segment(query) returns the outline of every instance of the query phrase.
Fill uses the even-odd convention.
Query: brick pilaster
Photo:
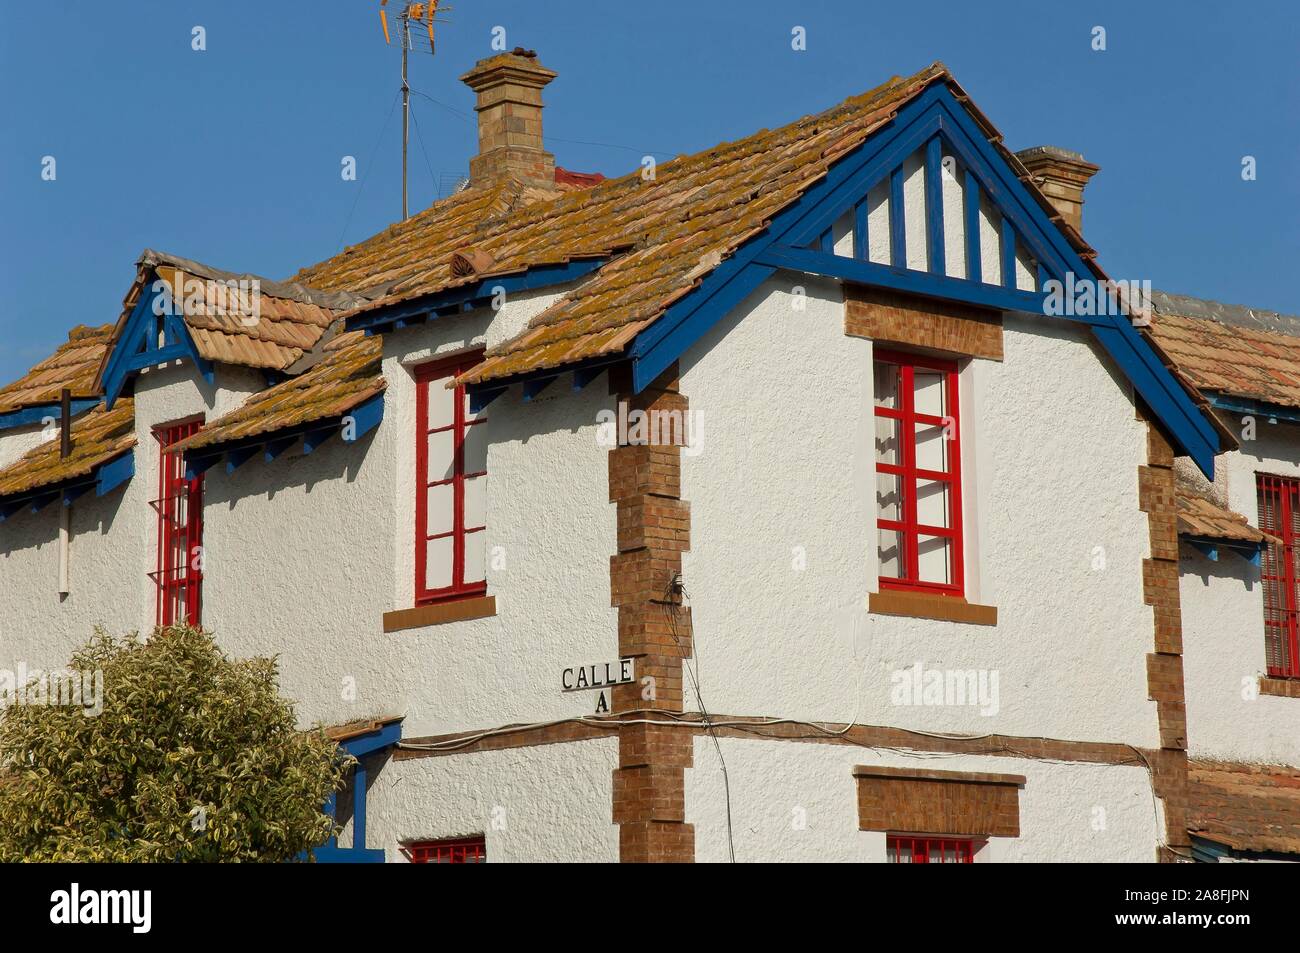
[[[1139,505],[1148,516],[1150,554],[1142,566],[1144,601],[1153,608],[1154,652],[1147,655],[1147,676],[1149,697],[1157,702],[1157,716],[1161,748],[1151,766],[1154,792],[1163,802],[1168,850],[1160,852],[1160,861],[1172,862],[1191,848],[1187,825],[1187,727],[1182,651],[1176,499],[1173,448],[1155,424],[1147,421],[1147,465],[1139,468]]]
[[[617,553],[611,559],[611,604],[618,608],[619,656],[636,658],[637,683],[613,689],[612,712],[636,721],[637,717],[663,718],[647,710],[684,711],[683,659],[692,653],[691,615],[672,583],[682,569],[682,553],[689,549],[690,505],[681,498],[681,447],[677,445],[621,444],[609,452],[610,501],[617,505]],[[685,820],[684,771],[693,764],[693,733],[655,725],[629,724],[619,731],[619,765],[613,777],[613,819],[620,831],[620,859],[625,862],[690,862],[694,860],[694,830]],[[675,366],[635,397],[625,374],[611,373],[611,394],[631,411],[677,412],[683,420],[688,405],[678,388]],[[647,697],[642,679],[653,678],[653,697]]]

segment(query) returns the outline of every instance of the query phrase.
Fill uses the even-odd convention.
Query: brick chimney
[[[477,95],[479,154],[470,161],[470,184],[477,186],[511,175],[529,184],[555,188],[555,157],[543,148],[541,90],[556,77],[556,73],[541,66],[535,52],[516,47],[513,51],[481,60],[461,78]]]
[[[1086,161],[1080,153],[1053,146],[1046,145],[1029,148],[1016,153],[1029,172],[1040,189],[1060,214],[1078,232],[1082,234],[1083,191],[1090,178],[1099,171],[1100,167]]]

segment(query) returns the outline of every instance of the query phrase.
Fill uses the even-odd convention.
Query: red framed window
[[[974,863],[975,845],[974,840],[930,837],[918,837],[906,835],[888,835],[887,840],[887,863]]]
[[[416,563],[415,591],[417,604],[480,595],[486,592],[486,531],[487,441],[486,414],[472,414],[464,386],[448,389],[447,383],[481,359],[477,354],[424,365],[416,371],[417,398]]]
[[[1270,677],[1300,678],[1300,641],[1298,637],[1297,608],[1300,585],[1296,563],[1296,541],[1300,533],[1300,480],[1259,474],[1257,478],[1259,528],[1282,540],[1265,548],[1261,561],[1261,577],[1264,606],[1266,667]]]
[[[156,623],[161,626],[183,623],[198,626],[201,618],[203,503],[203,475],[187,480],[182,455],[168,448],[202,430],[202,421],[195,420],[156,428],[153,434],[160,447],[158,495],[151,503],[157,514],[156,571],[150,574],[157,587]]]
[[[960,597],[964,592],[961,489],[960,480],[960,428],[956,363],[885,350],[876,350],[874,367],[875,467],[880,588],[912,590]]]
[[[411,863],[486,863],[485,839],[481,836],[457,839],[417,842],[409,844],[402,849]]]

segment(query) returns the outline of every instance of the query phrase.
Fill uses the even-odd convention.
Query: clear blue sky
[[[1084,231],[1113,277],[1150,279],[1161,289],[1300,314],[1300,297],[1293,282],[1300,242],[1300,15],[1295,1],[1244,4],[1099,2],[712,2],[599,3],[576,0],[453,0],[435,57],[412,55],[412,87],[452,108],[414,95],[411,206],[422,209],[465,168],[473,149],[472,95],[456,77],[490,50],[491,29],[503,25],[508,44],[532,48],[559,77],[546,91],[545,128],[558,161],[568,168],[617,174],[633,169],[643,153],[685,153],[778,125],[941,58],[1016,149],[1047,143],[1075,149],[1103,167],[1088,189]],[[0,345],[0,381],[12,380],[55,348],[73,324],[115,321],[141,248],[156,247],[223,268],[281,278],[385,227],[400,215],[400,122],[394,104],[400,53],[382,42],[377,0],[207,0],[90,0],[51,3],[5,1],[0,9]],[[341,181],[340,159],[357,156],[359,181]],[[807,51],[791,51],[791,27],[807,28]],[[50,154],[57,160],[57,180],[41,181],[41,160]],[[1245,154],[1257,157],[1257,181],[1240,178]],[[194,25],[206,28],[207,51],[190,49]],[[1091,50],[1091,30],[1106,27],[1107,51]],[[390,0],[390,22],[403,1]]]

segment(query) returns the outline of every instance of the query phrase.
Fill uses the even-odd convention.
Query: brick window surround
[[[1262,554],[1261,579],[1263,602],[1267,675],[1271,679],[1300,679],[1300,625],[1297,620],[1300,597],[1300,577],[1298,573],[1296,543],[1300,533],[1300,480],[1260,474],[1257,476],[1258,520],[1260,529],[1277,537],[1282,542],[1268,545]]]
[[[861,830],[888,832],[927,832],[921,837],[1020,836],[1018,791],[1026,784],[1024,776],[870,766],[857,766],[852,770],[857,782],[859,825]]]
[[[964,596],[961,472],[961,430],[958,400],[958,375],[956,362],[877,348],[874,355],[875,401],[874,412],[877,531],[880,589],[956,597]]]
[[[464,864],[471,863],[487,863],[485,840],[483,836],[463,838],[412,842],[403,846],[402,850],[412,864],[438,863]]]
[[[448,389],[445,384],[481,359],[481,351],[427,363],[416,369],[415,598],[416,605],[483,597],[486,592],[486,533],[487,439],[486,415],[472,413],[464,386]]]
[[[180,441],[196,434],[202,429],[202,420],[191,420],[154,428],[153,435],[159,446],[158,495],[151,503],[157,515],[156,544],[156,570],[149,574],[157,586],[156,624],[160,626],[179,624],[200,625],[201,616],[203,507],[203,475],[187,480],[183,455],[167,449]]]

